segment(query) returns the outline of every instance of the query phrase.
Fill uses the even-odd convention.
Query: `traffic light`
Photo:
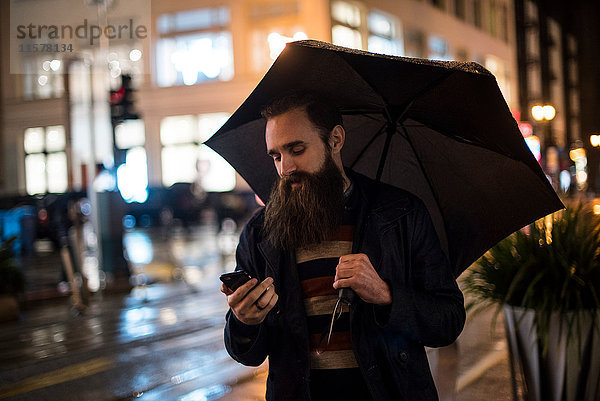
[[[110,97],[111,119],[113,126],[124,120],[133,119],[138,119],[140,118],[139,114],[134,112],[134,94],[135,90],[131,87],[131,76],[127,74],[123,74],[121,77],[121,86],[116,90],[110,92]]]

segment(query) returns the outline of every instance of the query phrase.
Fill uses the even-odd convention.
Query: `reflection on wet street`
[[[231,271],[235,265],[233,256],[239,233],[235,228],[219,231],[213,226],[201,226],[187,230],[137,229],[124,235],[125,255],[130,266],[132,289],[121,293],[96,293],[84,314],[77,314],[66,297],[33,304],[23,311],[21,321],[0,324],[0,400],[124,400],[233,401],[264,400],[266,373],[266,364],[258,368],[243,367],[228,356],[223,345],[224,316],[227,309],[226,298],[220,293],[218,276],[224,271]],[[491,332],[492,312],[469,319],[456,345],[439,350],[427,350],[441,400],[470,401],[484,399],[493,393],[495,400],[511,400],[510,377],[506,346],[501,323]]]
[[[261,369],[243,367],[229,357],[223,346],[224,315],[227,309],[226,298],[219,292],[220,282],[217,277],[225,270],[233,270],[233,255],[238,233],[230,231],[218,233],[214,227],[204,226],[185,231],[164,233],[159,230],[138,230],[126,233],[124,237],[125,253],[130,265],[134,287],[130,292],[121,294],[95,294],[85,314],[76,315],[65,298],[41,303],[23,310],[21,322],[0,324],[0,399],[23,400],[205,400],[226,399],[236,382],[261,373]],[[258,394],[264,394],[264,388]]]

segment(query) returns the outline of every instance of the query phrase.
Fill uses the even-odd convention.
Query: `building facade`
[[[508,0],[365,0],[361,1],[321,0],[234,0],[228,1],[152,0],[137,8],[118,1],[90,2],[95,20],[90,17],[88,24],[137,26],[144,35],[99,39],[95,45],[85,45],[89,38],[78,40],[76,52],[19,53],[11,46],[16,8],[10,10],[7,2],[3,2],[1,51],[4,60],[11,59],[11,65],[2,63],[0,83],[2,109],[0,150],[2,154],[0,195],[49,193],[83,189],[92,181],[102,190],[115,183],[99,180],[96,165],[103,163],[110,168],[115,154],[126,164],[116,174],[130,200],[144,200],[135,194],[144,187],[169,186],[178,182],[196,182],[209,192],[248,188],[225,162],[201,144],[220,126],[252,90],[288,41],[309,38],[381,53],[445,60],[477,61],[494,73],[510,108],[515,110],[522,102],[518,88],[515,17],[513,3]],[[111,90],[117,92],[124,75],[131,77],[138,120],[126,120],[112,128],[110,103]],[[53,13],[60,17],[61,25],[81,26],[81,13],[50,9],[46,0],[12,3],[14,7],[25,7],[30,19],[42,21]],[[18,68],[18,74],[11,73],[11,68]]]

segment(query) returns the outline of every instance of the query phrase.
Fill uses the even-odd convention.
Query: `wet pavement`
[[[203,226],[187,231],[136,230],[127,234],[124,240],[136,287],[124,293],[93,294],[85,313],[77,313],[66,297],[28,303],[19,321],[0,324],[0,400],[197,400],[264,400],[266,373],[266,364],[258,368],[243,367],[231,359],[224,349],[222,333],[227,304],[219,289],[218,274],[233,269],[232,253],[238,234],[232,230],[219,234],[214,226]],[[506,346],[501,318],[493,331],[490,326],[492,311],[469,319],[464,331],[455,346],[439,350],[429,350],[429,355],[442,400],[470,401],[484,399],[511,400],[512,392]]]

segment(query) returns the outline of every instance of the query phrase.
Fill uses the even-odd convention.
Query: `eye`
[[[295,155],[299,155],[302,154],[305,150],[305,148],[303,147],[295,147],[292,149],[292,153]]]
[[[274,161],[279,162],[281,159],[281,155],[279,154],[272,154],[271,157],[272,157]]]

